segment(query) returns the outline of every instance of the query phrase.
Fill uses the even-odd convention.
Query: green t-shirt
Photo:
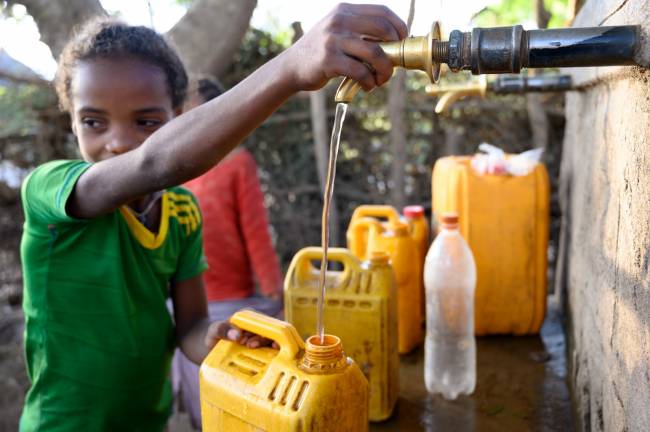
[[[24,278],[25,352],[28,372],[32,385],[27,395],[20,425],[20,431],[158,431],[163,429],[171,410],[171,392],[168,376],[174,345],[173,323],[166,306],[170,282],[184,280],[198,275],[207,268],[203,254],[200,213],[194,197],[184,188],[171,188],[163,193],[160,229],[157,234],[150,232],[124,207],[92,220],[75,219],[66,213],[66,203],[78,178],[90,164],[82,161],[54,161],[38,167],[24,182],[22,192],[25,220],[21,249]]]

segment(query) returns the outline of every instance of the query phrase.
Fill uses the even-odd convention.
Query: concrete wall
[[[578,414],[579,429],[587,431],[650,431],[650,70],[646,68],[650,63],[650,0],[588,0],[573,24],[577,27],[607,25],[642,24],[641,42],[637,60],[646,67],[628,67],[568,69],[581,89],[567,94],[566,105],[567,119],[561,173],[560,199],[563,209],[562,232],[556,286],[566,308],[570,370],[569,377]]]

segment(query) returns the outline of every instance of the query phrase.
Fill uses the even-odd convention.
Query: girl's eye
[[[138,126],[141,126],[147,128],[156,128],[160,126],[163,122],[159,120],[155,119],[138,119],[137,122]]]
[[[94,118],[90,118],[86,117],[87,118],[82,118],[81,122],[84,127],[92,129],[98,129],[103,127],[104,126],[104,122],[98,119]]]

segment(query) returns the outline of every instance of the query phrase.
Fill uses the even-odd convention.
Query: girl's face
[[[177,114],[172,107],[172,101],[168,90],[165,73],[158,67],[139,60],[131,59],[110,60],[105,58],[79,62],[75,69],[71,85],[72,117],[72,128],[78,140],[82,156],[86,161],[97,162],[129,151],[138,147],[154,132]]]

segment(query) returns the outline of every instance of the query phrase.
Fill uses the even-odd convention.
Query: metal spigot
[[[476,75],[510,73],[519,73],[523,68],[609,66],[614,65],[634,65],[639,31],[639,25],[538,30],[525,31],[521,25],[509,27],[485,28],[475,28],[470,32],[464,33],[457,30],[452,31],[447,42],[441,41],[439,26],[436,21],[427,37],[411,37],[399,42],[379,43],[395,66],[426,71],[432,83],[437,82],[441,64],[446,63],[452,71],[469,70]],[[350,102],[359,89],[359,85],[346,77],[341,84],[334,99],[339,102]]]
[[[482,75],[478,81],[474,81],[464,84],[458,84],[442,86],[438,86],[430,84],[426,86],[425,90],[429,95],[436,96],[441,96],[436,105],[435,110],[437,114],[447,111],[450,106],[460,99],[467,96],[477,96],[484,98],[488,88],[487,77]]]
[[[487,92],[501,95],[510,94],[520,94],[536,92],[553,92],[566,91],[572,89],[572,80],[570,75],[542,75],[527,77],[509,75],[499,76],[492,82],[487,82],[487,78],[484,74],[478,81],[460,85],[451,85],[435,86],[430,84],[426,86],[425,90],[429,95],[436,96],[441,96],[435,108],[435,112],[439,114],[447,111],[451,105],[461,98],[467,96],[479,96],[484,98]]]
[[[446,47],[445,43],[441,41],[440,27],[438,22],[433,22],[431,30],[427,36],[411,37],[395,42],[380,42],[379,44],[395,67],[401,67],[412,70],[420,70],[426,73],[432,83],[436,83],[440,75],[440,63],[433,59],[443,57],[443,53],[436,53],[436,51],[442,50]],[[349,78],[344,78],[337,90],[335,97],[335,102],[351,102],[361,88],[357,82]]]

